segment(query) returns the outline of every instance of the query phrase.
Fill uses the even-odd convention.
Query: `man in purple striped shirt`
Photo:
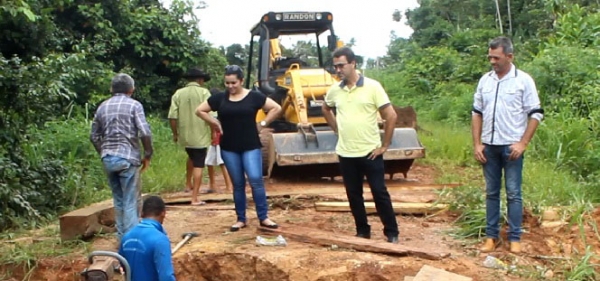
[[[139,220],[140,187],[139,180],[139,174],[149,166],[153,151],[150,127],[146,120],[143,107],[140,102],[131,98],[135,88],[134,81],[129,75],[121,73],[114,76],[111,83],[111,91],[114,95],[102,103],[97,110],[92,125],[90,139],[101,158],[112,191],[113,197],[117,230],[119,239],[129,230],[135,226]],[[142,159],[140,149],[140,138],[144,149],[144,155]]]

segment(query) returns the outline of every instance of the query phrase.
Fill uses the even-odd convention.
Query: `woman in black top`
[[[216,130],[222,132],[220,145],[222,158],[229,173],[233,184],[233,194],[238,222],[231,226],[230,231],[236,231],[246,226],[246,197],[245,190],[246,180],[245,175],[247,175],[256,207],[257,215],[261,226],[272,228],[278,228],[277,224],[269,219],[267,214],[268,210],[263,178],[261,145],[259,135],[259,130],[275,119],[281,110],[281,106],[260,92],[243,88],[243,71],[238,65],[226,66],[224,80],[227,91],[213,95],[196,109],[196,114],[208,123]],[[256,123],[257,112],[262,109],[268,112],[263,121]],[[208,114],[215,110],[218,114],[218,120]]]

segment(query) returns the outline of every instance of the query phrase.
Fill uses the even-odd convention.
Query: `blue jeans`
[[[266,197],[266,192],[264,187],[262,167],[262,158],[261,149],[257,149],[241,152],[234,152],[221,149],[221,156],[228,171],[233,185],[233,195],[238,222],[246,223],[246,195],[245,190],[246,180],[245,175],[247,175],[249,183],[250,184],[258,218],[261,222],[268,218],[267,213],[268,209]]]
[[[124,158],[108,155],[101,159],[112,191],[113,197],[116,225],[119,239],[139,222],[139,204],[140,197],[139,174],[138,170],[139,166],[133,165]]]
[[[509,229],[508,234],[508,240],[512,242],[516,242],[520,241],[522,220],[523,216],[522,191],[522,184],[523,154],[519,159],[513,160],[508,160],[510,153],[510,149],[508,145],[485,145],[484,154],[488,161],[483,166],[483,171],[486,183],[486,218],[487,222],[486,229],[486,237],[497,239],[499,235],[500,203],[500,195],[502,174],[504,170],[505,185],[507,197],[507,208]]]

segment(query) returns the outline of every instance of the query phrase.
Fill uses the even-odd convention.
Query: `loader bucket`
[[[337,135],[331,131],[316,131],[316,139],[306,139],[304,134],[298,132],[292,133],[274,133],[268,135],[263,148],[264,173],[270,178],[310,178],[333,177],[341,175],[338,158],[335,149],[337,142]],[[425,157],[425,149],[418,140],[416,130],[412,128],[395,128],[393,139],[388,151],[384,154],[385,168],[385,173],[390,175],[390,179],[396,173],[402,173],[406,178],[414,159]],[[383,138],[383,130],[380,134]]]

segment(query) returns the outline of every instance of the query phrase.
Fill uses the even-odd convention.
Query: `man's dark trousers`
[[[376,207],[377,212],[384,226],[384,234],[387,237],[399,235],[398,225],[391,201],[391,199],[384,182],[384,165],[383,156],[379,156],[373,160],[368,159],[367,156],[361,157],[343,157],[338,155],[343,179],[351,210],[356,223],[357,234],[370,234],[370,226],[368,223],[367,216],[364,204],[363,189],[363,178],[366,177],[371,190]]]

